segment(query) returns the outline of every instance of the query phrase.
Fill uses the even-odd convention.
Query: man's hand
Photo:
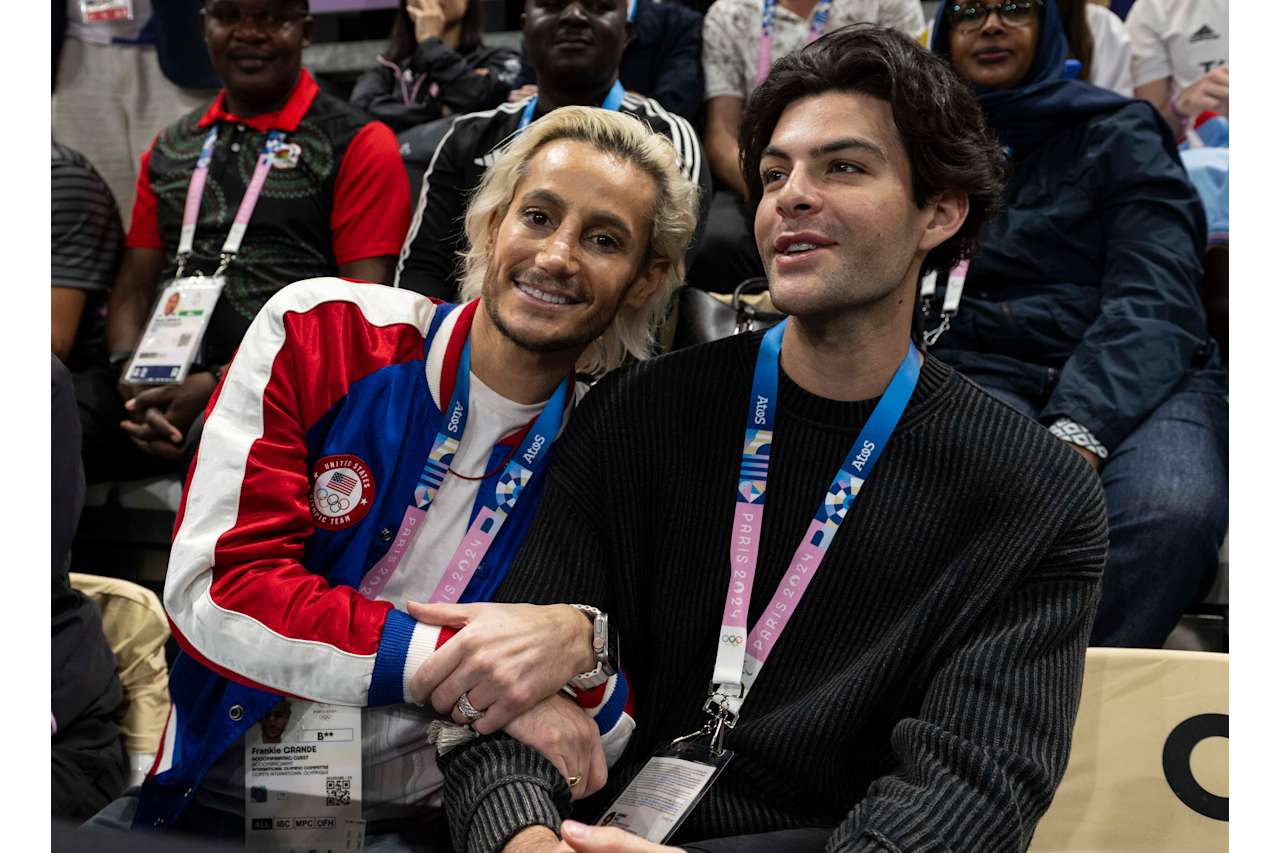
[[[136,391],[124,404],[130,419],[121,422],[120,426],[137,446],[149,454],[166,459],[177,459],[182,457],[185,433],[206,406],[217,383],[212,373],[201,372],[188,376],[181,386],[165,386],[138,390],[133,386],[122,386],[122,391]]]
[[[414,26],[416,42],[420,43],[431,37],[439,38],[443,33],[445,26],[445,17],[441,3],[437,0],[408,0],[406,10]]]
[[[576,800],[591,795],[603,787],[607,779],[607,764],[596,723],[584,710],[563,693],[558,693],[543,700],[506,726],[505,732],[517,740],[539,751],[559,769],[570,785],[571,799]]]
[[[572,851],[579,853],[606,853],[611,850],[620,853],[681,853],[679,848],[660,845],[650,842],[638,836],[615,827],[590,826],[571,820],[565,820],[561,827],[565,853]]]
[[[540,606],[523,604],[423,604],[408,602],[407,611],[419,622],[462,629],[430,657],[410,679],[410,695],[416,703],[429,703],[441,714],[451,713],[456,723],[468,722],[454,706],[465,691],[471,704],[485,715],[472,726],[479,734],[490,734],[501,729],[543,699],[554,694],[578,674],[595,668],[595,661],[591,646],[592,623],[579,611],[567,605]]]
[[[1191,120],[1205,111],[1213,111],[1225,116],[1229,115],[1229,65],[1222,65],[1205,75],[1181,92],[1173,104],[1177,112]]]
[[[1096,472],[1100,472],[1102,465],[1102,459],[1098,455],[1084,447],[1068,441],[1066,445],[1082,456],[1091,466]]]
[[[613,853],[681,853],[680,848],[658,845],[618,828],[590,826],[571,820],[562,822],[561,831],[564,840],[557,842],[555,834],[543,826],[529,827],[514,836],[504,848],[503,853]]]

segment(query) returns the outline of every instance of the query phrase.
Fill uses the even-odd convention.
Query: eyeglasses
[[[234,2],[216,2],[209,5],[204,11],[205,15],[221,27],[229,30],[242,28],[251,25],[260,33],[274,33],[307,16],[306,12],[295,10],[284,10],[272,7],[265,10],[247,11]]]
[[[1035,18],[1038,10],[1043,4],[1043,0],[1008,0],[998,5],[987,5],[979,2],[953,3],[948,6],[946,14],[951,26],[958,31],[967,33],[975,31],[983,27],[990,13],[995,12],[1000,22],[1009,27],[1019,28],[1029,26]]]

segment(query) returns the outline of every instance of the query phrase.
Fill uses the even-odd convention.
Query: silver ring
[[[458,699],[456,703],[456,708],[468,721],[473,723],[479,720],[484,716],[484,712],[477,709],[472,705],[465,690]]]

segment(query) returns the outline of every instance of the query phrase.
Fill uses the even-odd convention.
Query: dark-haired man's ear
[[[301,19],[302,33],[302,47],[305,48],[311,46],[314,29],[314,18],[309,14]]]
[[[928,202],[925,209],[929,214],[919,246],[919,250],[926,254],[944,242],[958,232],[967,217],[969,209],[968,194],[958,190],[950,189],[942,192]]]

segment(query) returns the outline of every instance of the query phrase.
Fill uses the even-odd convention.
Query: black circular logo
[[[1200,785],[1193,775],[1190,762],[1192,751],[1201,741],[1213,737],[1228,737],[1229,715],[1212,713],[1194,716],[1182,722],[1171,731],[1164,745],[1162,760],[1166,781],[1179,800],[1197,813],[1214,820],[1228,821],[1228,798],[1212,794]]]

